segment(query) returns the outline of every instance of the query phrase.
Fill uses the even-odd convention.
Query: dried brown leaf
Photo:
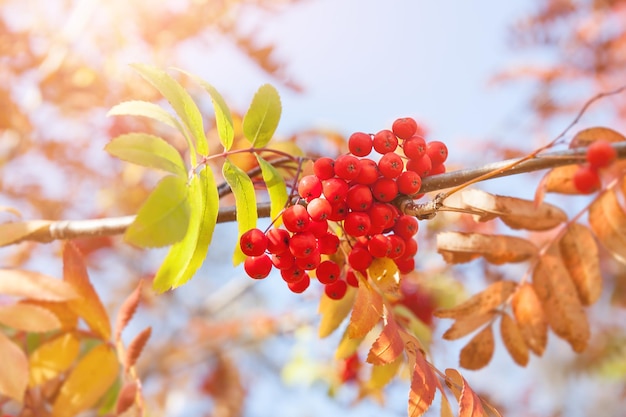
[[[506,348],[513,359],[518,365],[525,366],[527,365],[529,358],[529,349],[516,322],[506,313],[502,315],[500,326],[501,337]]]
[[[542,304],[548,323],[554,332],[569,343],[574,351],[581,352],[586,348],[590,335],[589,323],[581,303],[575,286],[563,262],[557,247],[553,246],[549,252],[540,259],[533,272],[533,286]]]
[[[490,311],[484,314],[474,315],[470,315],[466,317],[461,317],[455,321],[452,325],[443,335],[443,339],[450,340],[455,340],[463,337],[473,332],[493,319],[497,313],[496,311]]]
[[[621,262],[626,263],[626,216],[618,201],[616,194],[613,190],[607,190],[595,201],[591,205],[589,209],[589,222],[592,230],[601,243]]]
[[[614,143],[626,141],[626,138],[620,133],[612,129],[605,127],[592,127],[580,131],[576,134],[570,143],[570,148],[589,146],[594,141],[602,140]]]
[[[476,315],[483,315],[493,310],[507,300],[514,292],[518,285],[516,281],[502,280],[493,283],[483,291],[471,297],[467,300],[459,305],[449,309],[442,309],[434,312],[435,316],[441,318],[449,318],[458,319]]]
[[[115,340],[118,341],[120,340],[122,331],[128,324],[134,315],[138,306],[141,297],[141,293],[143,281],[141,280],[138,284],[134,291],[126,298],[119,310],[116,321],[115,329]]]
[[[18,297],[25,297],[37,300],[52,301],[65,301],[77,298],[79,293],[69,284],[60,280],[40,273],[22,270],[0,269],[0,294]]]
[[[489,363],[493,355],[495,346],[493,332],[491,325],[487,326],[473,337],[465,347],[460,351],[460,366],[467,369],[474,370],[481,369]]]
[[[393,362],[404,350],[404,343],[399,333],[397,324],[394,318],[389,318],[387,323],[383,328],[382,332],[373,344],[367,356],[367,362],[377,365],[383,365]]]
[[[486,261],[495,264],[500,264],[514,262],[521,262],[529,259],[535,256],[537,252],[536,246],[531,242],[525,239],[517,237],[500,235],[490,235],[475,233],[449,232],[445,232],[437,234],[437,249],[447,263],[461,263],[468,262],[479,257],[484,257]]]
[[[125,373],[134,365],[141,354],[146,343],[151,335],[151,327],[147,327],[133,339],[129,345],[126,354],[124,365]]]
[[[438,384],[437,379],[432,369],[421,351],[411,351],[415,353],[415,363],[411,379],[411,385],[409,394],[408,411],[409,417],[418,417],[423,415],[430,407],[433,401],[436,390]]]
[[[514,229],[539,230],[550,230],[568,219],[565,212],[559,208],[551,204],[542,202],[538,205],[535,201],[505,196],[495,195],[479,190],[473,189],[462,192],[462,200],[465,206],[489,213],[489,217],[496,216],[500,218],[505,224]]]
[[[367,285],[362,284],[357,289],[357,293],[348,328],[349,337],[354,338],[358,338],[366,336],[369,332],[381,319],[383,311],[383,301],[381,295]]]
[[[512,298],[512,304],[513,314],[516,320],[522,336],[528,346],[536,355],[541,356],[545,349],[547,342],[547,334],[548,326],[543,308],[533,286],[528,283],[524,283],[517,289]]]
[[[569,226],[565,234],[559,242],[559,246],[563,261],[576,287],[580,299],[583,305],[590,305],[597,301],[601,294],[602,290],[602,278],[599,264],[598,249],[594,238],[590,230],[586,227],[576,223]]]
[[[460,373],[456,370],[451,368],[447,368],[444,372],[446,376],[446,380],[445,381],[446,385],[450,390],[458,401],[460,400],[461,394],[464,384],[464,380]]]
[[[570,195],[581,194],[575,186],[573,181],[574,175],[578,169],[578,165],[570,165],[554,168],[546,173],[541,183],[546,192],[550,192]]]
[[[137,382],[132,381],[125,384],[121,389],[117,399],[116,408],[116,414],[120,415],[126,411],[135,403],[137,392]]]

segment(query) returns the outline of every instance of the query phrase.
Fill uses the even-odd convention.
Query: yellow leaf
[[[119,373],[119,364],[114,350],[107,345],[102,344],[95,347],[84,356],[73,369],[62,386],[53,406],[52,414],[56,417],[72,417],[96,404],[116,380]]]
[[[445,232],[437,234],[437,249],[447,263],[463,263],[468,262],[479,257],[484,257],[486,261],[495,264],[500,264],[514,262],[522,262],[536,255],[537,251],[536,246],[526,239],[512,236],[498,235],[493,235],[474,233],[450,232]]]
[[[490,311],[484,314],[472,315],[458,318],[452,325],[443,335],[443,339],[450,340],[455,340],[464,337],[490,321],[496,316],[497,312],[495,311]]]
[[[586,348],[590,335],[589,323],[579,298],[575,287],[563,263],[557,247],[553,246],[540,260],[533,271],[533,286],[538,297],[541,301],[548,323],[555,334],[569,342],[574,351],[581,352]]]
[[[434,312],[435,316],[441,318],[451,318],[455,319],[464,318],[473,315],[479,315],[486,314],[500,305],[508,299],[514,292],[518,285],[516,281],[502,280],[493,283],[483,291],[469,298],[469,299],[455,307],[448,309],[438,310]]]
[[[589,208],[589,222],[592,230],[603,245],[621,262],[626,263],[626,215],[619,204],[616,194],[613,190],[608,190],[601,195]]]
[[[0,393],[22,404],[28,381],[28,360],[25,354],[20,347],[0,332],[0,356],[1,360],[0,385]]]
[[[0,323],[18,330],[29,332],[45,332],[57,330],[61,327],[61,323],[55,314],[44,308],[33,305],[19,303],[0,306]]]
[[[527,345],[516,322],[506,313],[501,316],[500,329],[502,339],[505,346],[511,356],[516,363],[522,366],[526,366],[529,359],[529,350]]]
[[[36,386],[56,377],[61,373],[66,371],[73,364],[79,353],[80,343],[78,339],[71,333],[65,333],[65,334],[41,345],[37,349],[31,353],[29,360],[30,364],[30,373],[29,384],[31,387]]]
[[[518,289],[512,297],[512,306],[513,314],[519,326],[521,334],[529,348],[537,355],[541,356],[545,349],[547,342],[547,332],[548,326],[541,303],[532,285],[528,283],[523,283]]]
[[[0,294],[18,297],[25,297],[38,300],[55,301],[64,301],[77,298],[78,295],[75,289],[67,283],[49,276],[35,272],[20,270],[4,269],[0,269]]]
[[[579,297],[583,305],[590,305],[597,301],[601,294],[602,290],[602,278],[599,263],[599,257],[596,243],[591,233],[588,228],[582,225],[576,223],[569,226],[565,234],[559,242],[559,246],[562,256],[563,261],[578,292]]]
[[[492,326],[487,326],[473,337],[465,347],[460,351],[460,365],[464,368],[472,370],[481,369],[489,363],[493,355],[495,346]]]
[[[111,327],[108,315],[100,299],[91,284],[83,258],[76,246],[70,242],[66,242],[63,251],[63,268],[64,280],[72,285],[80,295],[80,298],[70,301],[69,306],[77,315],[83,318],[92,331],[99,335],[105,341],[110,339],[111,335]]]
[[[381,296],[374,289],[369,287],[365,282],[361,282],[357,289],[357,293],[348,328],[349,337],[354,338],[360,338],[366,336],[369,332],[381,319],[383,312],[383,301]]]
[[[379,289],[385,292],[393,291],[397,289],[400,277],[399,277],[397,265],[391,259],[384,257],[386,258],[374,258],[368,270],[368,275],[376,284]]]
[[[348,329],[346,328],[342,336],[342,338],[335,352],[335,359],[345,359],[349,357],[355,353],[363,340],[363,338],[350,338],[348,334]]]
[[[366,383],[366,387],[371,390],[381,389],[387,385],[394,377],[398,372],[403,361],[403,356],[398,356],[395,360],[389,363],[381,365],[374,365],[372,368],[372,372],[370,378]]]
[[[467,207],[477,209],[488,214],[487,219],[497,216],[508,226],[514,229],[539,230],[550,230],[568,219],[565,212],[556,206],[543,202],[537,205],[534,201],[511,197],[490,194],[479,190],[473,189],[462,192],[462,198],[463,204]]]
[[[319,337],[324,338],[333,333],[339,326],[351,311],[353,306],[356,294],[356,288],[349,286],[347,293],[341,300],[334,300],[322,293],[318,310],[321,316],[319,331]]]

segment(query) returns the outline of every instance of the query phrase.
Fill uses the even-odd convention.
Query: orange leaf
[[[497,313],[496,311],[490,311],[486,313],[477,315],[471,315],[457,319],[447,331],[442,335],[443,339],[450,340],[455,340],[463,337],[469,334],[485,324],[492,320]]]
[[[468,262],[479,257],[484,257],[486,261],[495,264],[511,263],[524,261],[535,256],[537,252],[536,246],[526,239],[512,236],[498,235],[492,235],[476,233],[448,232],[442,232],[437,235],[437,250],[443,257],[446,262],[451,263],[463,263]]]
[[[41,345],[31,353],[29,360],[30,364],[30,373],[29,384],[31,387],[39,385],[51,379],[55,378],[61,373],[66,371],[72,365],[79,354],[80,344],[79,340],[71,333],[64,334]]]
[[[0,393],[22,404],[23,399],[28,383],[28,360],[25,354],[20,347],[11,340],[5,336],[3,332],[0,332],[0,356],[2,362],[0,376]]]
[[[119,364],[114,350],[106,344],[102,344],[95,347],[84,356],[73,369],[63,384],[53,405],[52,414],[56,417],[72,417],[96,404],[115,381],[119,373]]]
[[[482,368],[488,364],[493,356],[495,346],[492,326],[487,326],[473,337],[465,347],[460,351],[460,365],[464,368],[472,370],[476,370]]]
[[[127,350],[124,364],[125,372],[127,372],[134,365],[141,354],[145,345],[147,342],[151,334],[151,327],[147,327],[147,328],[137,335],[129,345]]]
[[[599,263],[599,259],[597,245],[588,227],[575,223],[569,226],[565,234],[559,242],[559,246],[564,263],[577,290],[580,299],[583,305],[591,305],[600,297],[602,290],[602,278]]]
[[[44,301],[28,299],[20,301],[21,304],[26,304],[41,307],[52,312],[56,316],[60,323],[62,330],[66,331],[74,329],[77,325],[78,320],[78,316],[72,311],[67,302],[62,302]]]
[[[52,222],[47,220],[32,220],[25,222],[16,222],[0,224],[0,247],[17,243],[30,236],[46,231]]]
[[[393,318],[388,318],[388,322],[384,327],[381,333],[372,346],[367,357],[367,362],[377,365],[382,365],[392,363],[404,350],[404,343],[399,333],[397,324]]]
[[[541,356],[545,349],[547,342],[547,332],[548,326],[541,303],[532,285],[528,283],[523,283],[518,289],[512,297],[512,304],[513,314],[518,324],[521,334],[529,348],[537,355]]]
[[[592,230],[603,245],[621,262],[626,263],[626,215],[619,204],[616,194],[613,190],[608,190],[601,195],[590,207],[589,212],[589,222]]]
[[[342,299],[338,300],[330,299],[326,294],[322,294],[318,310],[321,316],[319,331],[319,338],[325,338],[334,332],[348,315],[352,309],[355,300],[356,290],[350,286],[347,292]]]
[[[138,284],[136,288],[126,299],[121,306],[117,316],[115,328],[115,340],[118,341],[120,340],[122,331],[127,325],[134,315],[138,306],[140,300],[143,281],[142,279]]]
[[[526,366],[529,359],[529,350],[527,345],[517,324],[508,314],[504,313],[502,316],[500,324],[500,331],[503,342],[510,355],[516,363],[522,366]]]
[[[626,141],[626,138],[620,133],[612,129],[604,127],[591,127],[580,131],[576,134],[570,143],[570,148],[579,147],[584,147],[588,146],[595,141],[602,140],[614,143]]]
[[[445,370],[446,379],[445,382],[448,387],[455,397],[457,401],[460,401],[462,390],[465,383],[463,378],[457,370],[450,368]]]
[[[63,266],[64,280],[73,285],[76,290],[80,295],[80,298],[69,302],[69,307],[79,316],[83,318],[92,331],[99,335],[104,340],[109,340],[111,336],[111,328],[108,315],[101,301],[90,282],[88,274],[82,256],[74,244],[70,242],[66,242],[63,249]]]
[[[508,299],[514,292],[518,285],[517,281],[501,280],[493,283],[483,291],[471,297],[464,302],[453,308],[434,311],[435,316],[441,318],[452,318],[454,319],[465,318],[471,315],[479,315],[486,314],[500,305]]]
[[[38,300],[53,301],[65,301],[77,298],[78,294],[72,286],[60,280],[35,272],[20,270],[4,269],[0,269],[0,294],[18,297],[25,297]]]
[[[357,293],[348,328],[349,337],[354,338],[364,337],[379,321],[382,316],[383,310],[383,301],[381,296],[373,289],[369,287],[366,283],[362,282],[357,289]]]
[[[542,180],[541,183],[546,192],[550,192],[571,195],[580,193],[574,184],[573,179],[575,174],[578,169],[578,165],[566,165],[568,166],[556,167],[549,171]]]
[[[459,403],[459,417],[487,417],[487,414],[482,406],[482,402],[480,398],[471,388],[465,379],[463,377],[463,387],[460,398]]]
[[[136,399],[137,391],[137,383],[133,381],[125,384],[120,391],[117,401],[116,408],[116,415],[120,415],[129,409],[134,403]]]
[[[417,350],[410,353],[415,352],[415,363],[411,379],[411,383],[409,395],[408,412],[408,417],[418,417],[423,415],[430,407],[433,401],[437,386],[437,380],[432,369],[421,351]]]
[[[57,330],[61,327],[61,323],[55,314],[44,308],[33,305],[19,303],[0,306],[0,323],[18,330],[29,332],[45,332]]]
[[[574,351],[581,352],[586,348],[590,335],[589,323],[579,298],[575,287],[566,269],[558,252],[558,247],[553,246],[546,255],[542,257],[536,266],[533,275],[533,286],[539,299],[540,299],[549,325],[558,336],[568,341]]]

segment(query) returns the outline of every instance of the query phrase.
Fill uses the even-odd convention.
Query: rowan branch
[[[480,177],[488,173],[492,174],[489,179],[549,169],[556,167],[581,163],[585,158],[586,148],[576,148],[567,150],[541,154],[515,164],[523,158],[507,160],[493,163],[469,169],[459,170],[424,178],[420,192],[428,193],[452,188]],[[0,234],[5,226],[12,225],[13,233],[20,228],[31,231],[20,238],[4,244],[5,246],[25,241],[31,241],[46,243],[56,240],[62,240],[79,238],[118,235],[123,234],[134,220],[135,216],[120,217],[86,220],[45,221],[39,220],[15,223],[0,224]],[[438,195],[431,201],[424,203],[416,203],[408,198],[403,202],[401,208],[409,214],[425,219],[430,217],[441,207],[441,199]],[[224,207],[219,209],[217,223],[236,221],[236,212],[235,207]],[[270,217],[270,203],[260,203],[257,207],[259,217]],[[616,143],[611,145],[616,149],[619,159],[626,159],[626,143]],[[224,195],[228,192],[221,190]]]

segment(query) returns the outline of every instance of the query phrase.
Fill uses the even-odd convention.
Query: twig
[[[586,148],[577,148],[561,151],[541,154],[510,167],[515,160],[509,160],[493,163],[470,169],[460,170],[425,178],[420,192],[431,192],[443,190],[457,186],[480,177],[488,173],[494,173],[489,178],[502,177],[580,163],[585,158]],[[33,241],[47,243],[52,241],[88,237],[109,236],[123,234],[136,216],[119,217],[87,220],[68,220],[51,222],[24,236],[20,239],[12,241],[7,244],[13,244],[25,241]],[[441,206],[441,197],[436,197],[431,201],[419,204],[410,199],[406,199],[401,203],[406,212],[421,218],[430,218]],[[236,221],[236,212],[235,207],[224,207],[219,210],[217,223]],[[262,203],[257,206],[258,217],[270,217],[270,203]],[[620,159],[626,159],[626,142],[612,144]],[[29,222],[21,223],[26,226]]]

